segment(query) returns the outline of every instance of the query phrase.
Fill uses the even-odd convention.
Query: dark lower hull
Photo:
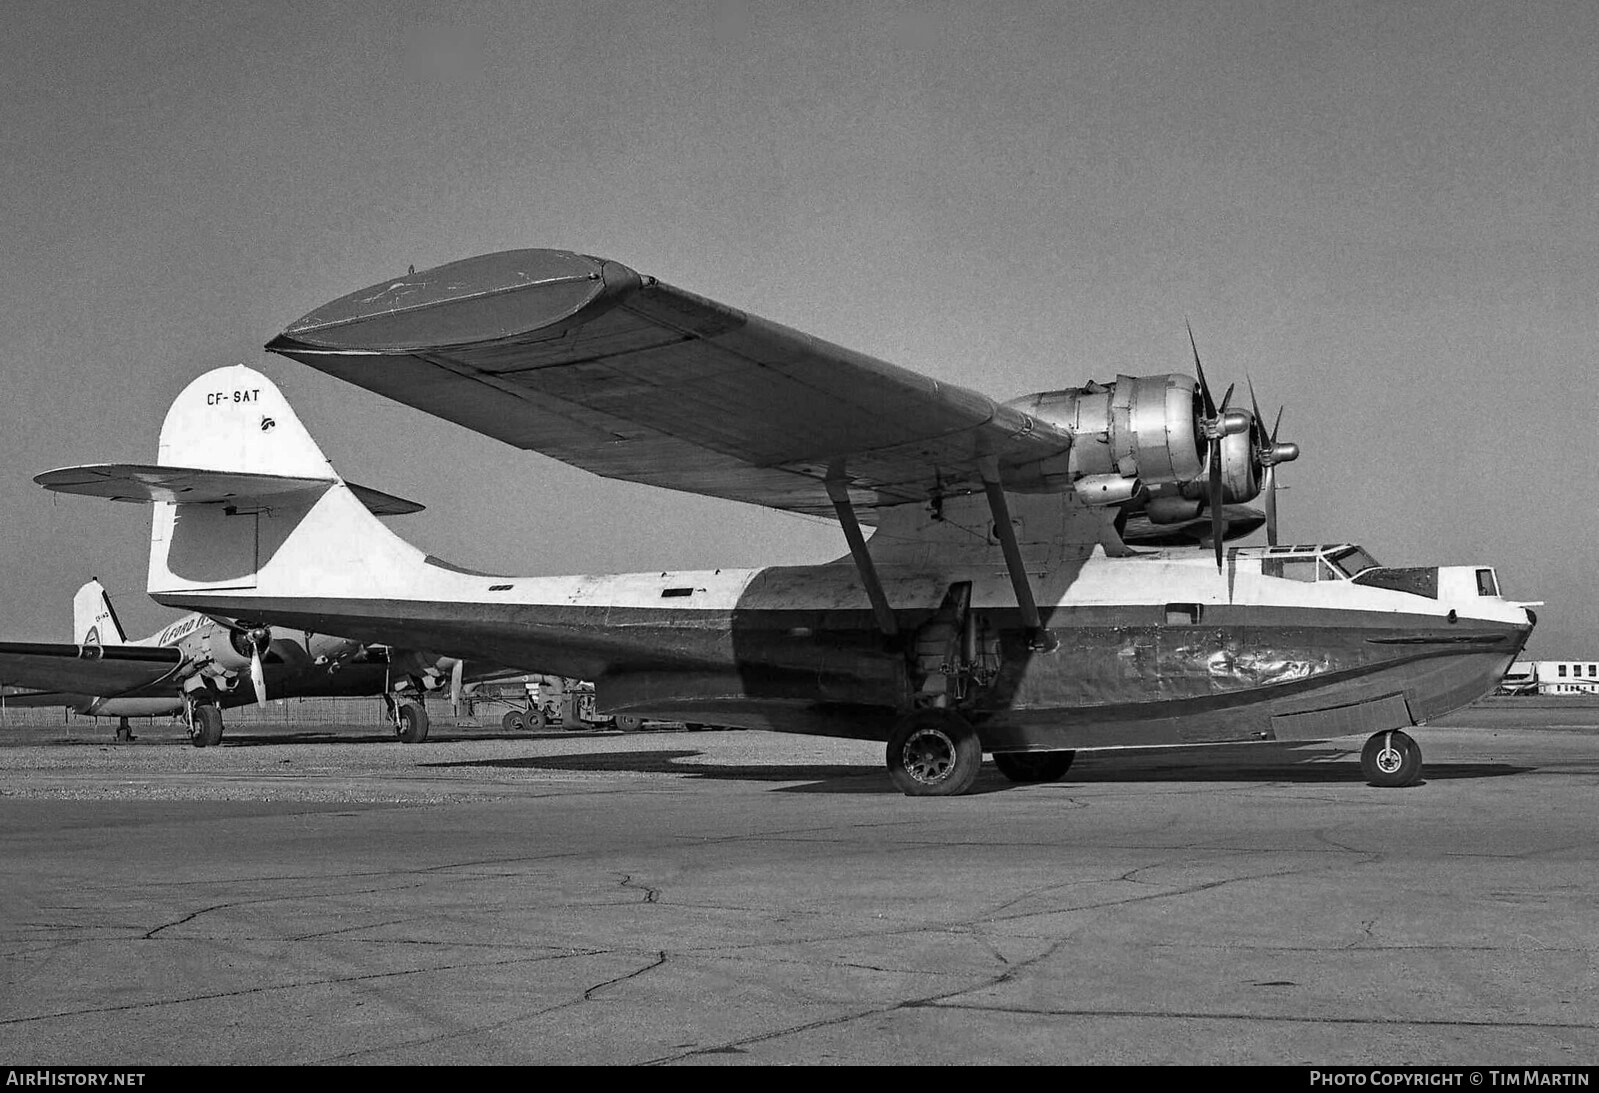
[[[993,667],[930,699],[912,640],[932,612],[903,612],[901,640],[885,641],[866,612],[738,609],[731,612],[642,608],[441,604],[398,601],[228,601],[210,593],[207,608],[270,614],[271,622],[595,681],[601,710],[741,727],[880,740],[905,713],[929,702],[951,705],[976,726],[986,751],[1021,751],[1313,739],[1412,726],[1440,716],[1493,690],[1526,641],[1531,626],[1391,613],[1229,606],[1208,611],[1204,626],[1164,625],[1114,607],[1056,609],[1047,621],[1057,643],[1048,653],[1032,650],[1013,610],[981,611]]]

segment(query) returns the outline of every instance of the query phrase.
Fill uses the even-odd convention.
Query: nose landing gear
[[[1410,786],[1420,780],[1423,770],[1421,749],[1412,737],[1399,729],[1375,733],[1365,742],[1360,759],[1361,772],[1369,783],[1376,786],[1395,788]]]
[[[385,698],[397,739],[403,743],[419,743],[427,741],[429,727],[429,718],[423,703],[418,699],[389,694]]]

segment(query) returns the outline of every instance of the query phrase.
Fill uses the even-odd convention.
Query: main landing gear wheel
[[[1021,783],[1043,783],[1057,781],[1069,770],[1075,757],[1075,750],[1027,753],[997,753],[991,756],[996,767],[1009,781]]]
[[[407,701],[398,705],[395,716],[396,720],[396,733],[399,740],[408,744],[424,742],[428,737],[429,721],[426,710],[419,702]]]
[[[502,717],[502,728],[508,732],[520,732],[526,728],[526,724],[524,712],[520,710],[511,710]]]
[[[982,749],[975,729],[958,713],[942,709],[930,709],[913,713],[900,721],[889,736],[886,753],[887,766],[892,782],[906,795],[946,796],[963,794],[971,788],[981,767]]]
[[[1420,746],[1404,731],[1393,730],[1374,734],[1366,741],[1360,759],[1361,772],[1370,784],[1383,787],[1403,787],[1413,785],[1422,777],[1422,756]]]
[[[193,711],[190,732],[192,744],[196,747],[216,746],[220,744],[223,734],[223,717],[220,708],[211,704],[200,704]]]

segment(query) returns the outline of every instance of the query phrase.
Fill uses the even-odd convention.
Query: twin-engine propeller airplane
[[[149,489],[149,468],[109,466],[41,474],[47,488],[156,501],[148,589],[157,602],[427,648],[594,681],[602,711],[884,741],[892,781],[908,795],[952,795],[970,789],[986,751],[1013,781],[1059,779],[1078,749],[1369,736],[1361,767],[1372,783],[1406,786],[1421,775],[1420,749],[1405,731],[1490,692],[1526,641],[1534,618],[1504,598],[1490,566],[1383,568],[1356,546],[1224,548],[1234,510],[1261,490],[1266,469],[1298,455],[1252,412],[1215,404],[1201,376],[1137,376],[1000,403],[674,288],[614,262],[564,251],[528,250],[483,256],[383,282],[312,311],[267,348],[501,440],[612,477],[839,519],[850,554],[825,565],[577,577],[493,577],[453,568],[398,539],[351,494],[271,380],[243,366],[202,375],[175,400],[159,437],[163,471],[187,476],[192,493]],[[1206,521],[1212,550],[1131,550],[1117,531],[1134,513],[1150,528]]]
[[[186,615],[144,639],[128,640],[101,582],[91,578],[74,596],[75,643],[0,643],[0,682],[38,690],[5,697],[12,706],[65,706],[82,715],[118,717],[117,740],[133,740],[128,717],[183,714],[191,742],[198,747],[219,745],[224,732],[222,709],[280,697],[384,695],[398,739],[407,743],[426,740],[429,719],[421,695],[449,680],[456,694],[461,689],[461,662],[320,633],[243,623],[197,613]]]

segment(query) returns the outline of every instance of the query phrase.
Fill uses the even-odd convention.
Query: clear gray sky
[[[91,574],[106,581],[130,630],[147,633],[170,616],[143,595],[149,511],[40,491],[32,474],[81,461],[154,461],[156,431],[174,394],[203,369],[246,361],[274,376],[345,476],[430,505],[397,528],[430,552],[479,569],[537,574],[795,563],[842,552],[842,537],[826,523],[597,479],[372,396],[259,349],[286,325],[323,302],[402,271],[500,249],[550,245],[607,256],[688,289],[999,398],[1133,373],[1188,370],[1187,317],[1217,388],[1247,375],[1305,456],[1284,471],[1281,513],[1288,540],[1362,542],[1387,564],[1495,563],[1511,597],[1548,600],[1531,651],[1541,658],[1599,655],[1596,409],[1599,405],[1598,3],[1472,2],[759,3],[423,3],[11,2],[0,52],[0,241],[0,638],[66,640],[72,590]]]

